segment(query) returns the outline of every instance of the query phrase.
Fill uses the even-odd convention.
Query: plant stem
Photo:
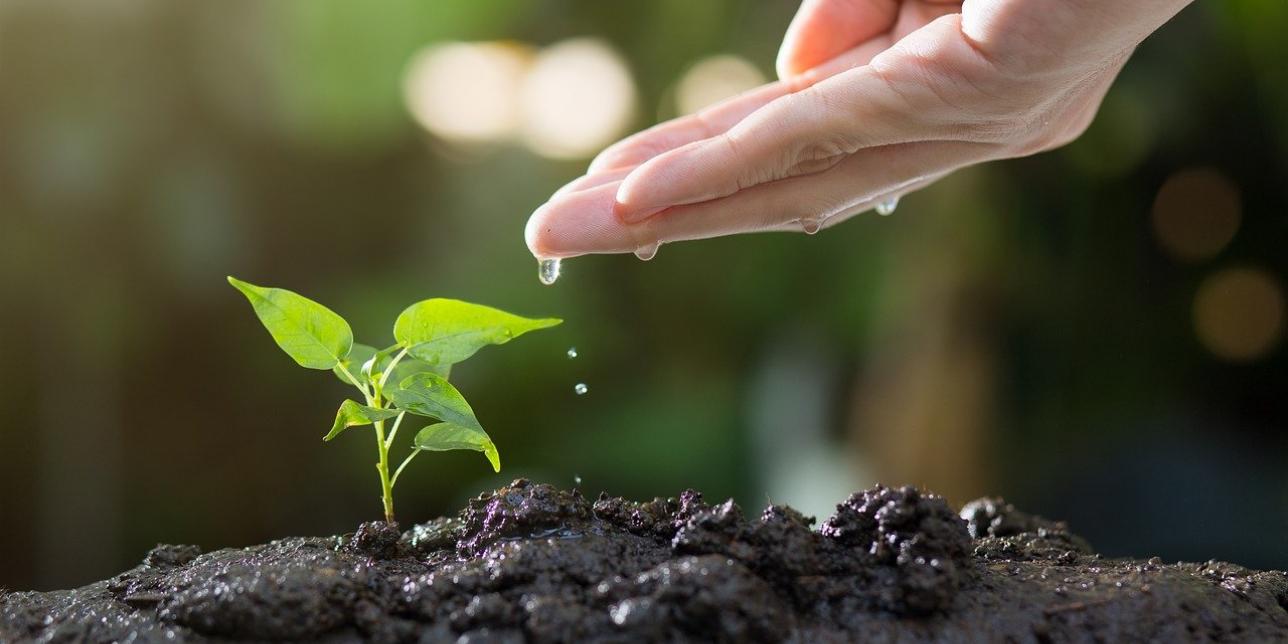
[[[391,481],[391,486],[395,485],[402,471],[413,459],[422,450],[414,449],[413,450],[400,465],[396,470]]]
[[[386,368],[379,381],[378,387],[383,388],[394,369],[401,360],[407,353],[408,348],[404,348],[397,353]]]
[[[401,412],[395,419],[389,434],[385,442],[386,448],[387,449],[391,447],[400,425],[407,412]]]
[[[336,366],[349,378],[350,382],[364,394],[368,398],[368,402],[370,402],[371,394],[370,390],[365,385],[361,384],[355,376],[345,367],[343,363],[338,363]]]
[[[395,523],[392,491],[393,487],[389,472],[388,447],[385,439],[384,426],[384,420],[374,422],[375,434],[379,459],[376,466],[381,481],[382,499],[386,522],[391,524]],[[374,395],[368,395],[367,400],[370,407],[383,408],[378,386]]]

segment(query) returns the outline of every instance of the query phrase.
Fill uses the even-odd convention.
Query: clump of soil
[[[107,580],[69,591],[4,593],[0,598],[0,641],[134,641],[240,639],[372,640],[381,642],[754,641],[1100,641],[1288,641],[1288,573],[1252,571],[1224,563],[1195,564],[1103,559],[1063,524],[1024,514],[998,498],[974,501],[955,514],[942,498],[912,489],[876,487],[850,496],[820,526],[788,507],[772,506],[750,519],[731,500],[711,506],[692,490],[674,498],[637,502],[602,495],[592,502],[575,491],[519,480],[473,499],[457,518],[442,518],[404,531],[372,522],[343,537],[283,539],[259,546],[202,553],[194,546],[157,546],[138,567]]]

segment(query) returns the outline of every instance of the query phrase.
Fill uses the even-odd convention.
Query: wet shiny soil
[[[373,522],[339,538],[287,538],[260,546],[203,553],[193,546],[158,545],[135,569],[73,591],[0,593],[0,641],[201,641],[226,639],[401,642],[876,641],[880,642],[981,641],[1048,642],[1115,641],[1288,641],[1288,573],[1251,571],[1231,564],[1103,559],[1062,524],[1019,512],[1001,499],[979,499],[956,513],[939,497],[909,488],[873,488],[848,497],[820,526],[788,507],[772,506],[749,518],[732,502],[709,504],[696,491],[643,503],[605,496],[590,500],[579,493],[521,480],[473,499],[456,517],[440,519],[405,530]]]

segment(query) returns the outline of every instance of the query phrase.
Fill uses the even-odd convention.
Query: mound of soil
[[[396,642],[877,641],[1288,641],[1288,573],[1252,571],[1226,563],[1195,564],[1103,559],[1062,524],[1025,514],[999,499],[979,499],[955,514],[942,498],[915,490],[878,487],[854,494],[818,527],[789,507],[772,506],[750,520],[731,501],[710,506],[693,490],[671,499],[636,502],[603,495],[591,502],[579,493],[521,480],[473,499],[456,518],[442,518],[404,531],[372,522],[343,537],[284,539],[260,546],[202,553],[194,546],[158,545],[138,567],[107,580],[69,591],[5,593],[0,599],[0,641],[199,641],[211,639],[289,639]]]

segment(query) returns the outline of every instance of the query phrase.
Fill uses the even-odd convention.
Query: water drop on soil
[[[654,243],[638,248],[634,253],[636,257],[642,261],[647,261],[652,259],[656,254],[660,244]]]
[[[544,285],[552,285],[556,282],[560,275],[561,269],[561,260],[557,258],[551,259],[543,259],[539,260],[539,281]]]
[[[578,383],[574,386],[574,390],[577,395],[585,395],[588,391],[588,387],[583,383]]]
[[[894,213],[899,203],[899,199],[898,195],[882,201],[877,204],[875,209],[877,213],[882,216],[888,216]]]

